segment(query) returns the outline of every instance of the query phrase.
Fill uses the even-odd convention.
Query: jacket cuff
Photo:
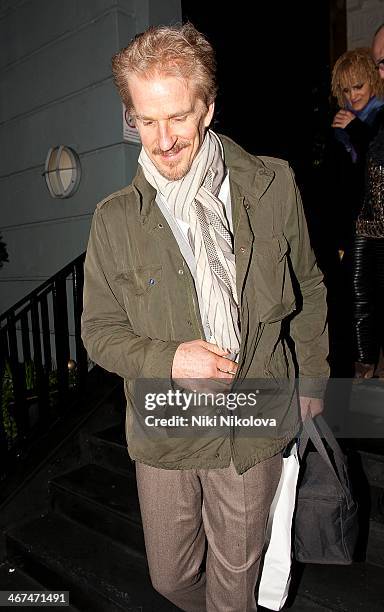
[[[326,389],[328,381],[328,378],[314,377],[306,377],[304,376],[299,378],[299,396],[311,397],[314,398],[323,399]]]
[[[175,353],[181,342],[167,342],[161,347],[157,347],[157,349],[148,361],[147,366],[143,371],[144,377],[171,380],[171,374],[173,361]]]

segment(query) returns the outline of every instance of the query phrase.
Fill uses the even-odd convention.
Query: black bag
[[[303,460],[300,470],[296,509],[294,524],[294,546],[295,556],[298,561],[305,563],[334,564],[351,564],[358,534],[357,504],[353,498],[349,482],[346,459],[332,432],[322,417],[318,416],[315,423],[310,417],[305,420],[300,443],[299,455]],[[309,438],[317,449],[304,455]],[[328,445],[332,450],[332,461],[324,445],[319,433],[324,437]]]

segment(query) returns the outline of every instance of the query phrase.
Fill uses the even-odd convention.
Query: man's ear
[[[213,102],[209,104],[208,109],[204,122],[205,127],[208,128],[212,120],[214,112],[215,107],[215,103]]]

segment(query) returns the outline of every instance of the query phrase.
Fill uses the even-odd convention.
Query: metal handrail
[[[77,262],[84,262],[85,256],[85,252],[84,252],[61,269],[51,277],[45,281],[35,289],[25,296],[15,304],[7,310],[0,314],[0,322],[6,318],[7,318],[8,314],[16,310],[21,307],[25,304],[37,293],[41,292],[52,284],[52,282],[57,276],[62,275],[67,276]]]
[[[80,326],[82,309],[83,269],[85,253],[83,253],[10,308],[0,315],[0,477],[6,473],[7,460],[15,450],[19,452],[42,425],[46,428],[49,423],[65,413],[65,408],[83,386],[88,373],[88,358],[80,337]]]

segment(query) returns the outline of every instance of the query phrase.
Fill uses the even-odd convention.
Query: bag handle
[[[303,423],[303,429],[300,441],[299,454],[302,459],[309,440],[310,439],[322,458],[328,466],[342,490],[347,500],[348,507],[352,501],[352,497],[350,492],[344,482],[346,471],[346,465],[342,451],[333,433],[326,423],[322,416],[316,416],[316,426],[311,416],[307,417]],[[328,453],[320,436],[321,433],[334,453],[336,470],[329,457]]]
[[[337,458],[344,464],[345,462],[343,453],[332,431],[322,416],[320,415],[315,417],[316,421],[316,427],[311,417],[307,417],[303,423],[304,428],[300,440],[300,458],[302,458],[310,437],[312,440],[310,433],[317,437],[319,432],[321,436],[325,438],[328,444],[332,450],[336,458]],[[328,459],[328,455],[322,442],[321,444]],[[322,456],[326,460],[322,453],[319,451]],[[308,428],[305,426],[309,424]]]

